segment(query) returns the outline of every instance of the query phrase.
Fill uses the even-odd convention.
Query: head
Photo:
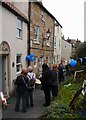
[[[33,67],[31,66],[28,67],[28,72],[32,72],[33,71]]]
[[[57,66],[58,65],[54,64],[53,63],[52,70],[57,70]]]
[[[49,68],[47,64],[45,62],[42,66],[43,71],[44,71]]]
[[[21,74],[23,75],[27,75],[27,71],[28,72],[26,69],[22,69]]]

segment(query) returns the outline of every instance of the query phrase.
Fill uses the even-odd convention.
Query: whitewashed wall
[[[27,54],[27,24],[23,22],[23,25],[22,30],[23,28],[22,41],[21,39],[17,39],[16,35],[17,27],[17,17],[10,12],[8,11],[4,8],[2,10],[2,15],[3,13],[2,18],[2,39],[3,41],[7,41],[9,45],[11,50],[10,53],[10,57],[9,61],[10,65],[9,64],[10,70],[9,68],[10,72],[10,80],[11,80],[15,79],[17,75],[16,74],[16,54],[18,53],[22,54],[22,58],[21,62],[24,67],[26,67],[26,62],[25,58]],[[13,68],[12,65],[13,61],[15,64],[15,65]]]

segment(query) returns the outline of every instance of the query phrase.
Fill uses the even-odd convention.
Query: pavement
[[[37,87],[34,91],[34,107],[31,107],[27,108],[27,112],[26,113],[22,113],[21,104],[20,105],[20,110],[21,111],[17,112],[14,111],[15,107],[15,97],[11,98],[9,102],[7,103],[9,103],[7,109],[3,109],[2,112],[2,117],[3,119],[7,118],[5,119],[10,118],[8,120],[11,118],[11,119],[14,118],[12,119],[17,118],[39,118],[39,117],[44,109],[46,108],[44,106],[43,108],[44,99],[44,95],[42,90],[40,90],[40,87]]]

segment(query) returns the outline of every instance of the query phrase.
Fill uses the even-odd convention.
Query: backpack
[[[35,82],[34,74],[33,74],[32,78],[29,76],[31,79],[29,81],[29,87],[30,87],[34,86],[36,81]]]

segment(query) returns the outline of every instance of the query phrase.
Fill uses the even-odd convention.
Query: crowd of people
[[[29,66],[28,69],[22,69],[21,74],[17,77],[15,82],[16,88],[16,99],[15,112],[18,112],[19,111],[20,101],[22,98],[22,112],[26,112],[27,111],[27,107],[33,107],[34,105],[33,94],[35,87],[36,78],[36,74],[33,71],[33,67],[31,66]],[[53,64],[52,69],[45,63],[42,66],[42,76],[39,78],[41,82],[41,89],[44,93],[45,99],[45,103],[42,105],[45,106],[45,107],[50,105],[52,99],[53,101],[58,94],[59,88],[58,90],[59,86],[59,82],[60,84],[64,79],[64,74],[63,70],[64,68],[62,64],[59,64],[58,68],[56,64]],[[65,69],[67,69],[66,71],[66,75],[68,75],[68,67],[67,65]],[[33,83],[33,85],[31,81],[35,81]]]

